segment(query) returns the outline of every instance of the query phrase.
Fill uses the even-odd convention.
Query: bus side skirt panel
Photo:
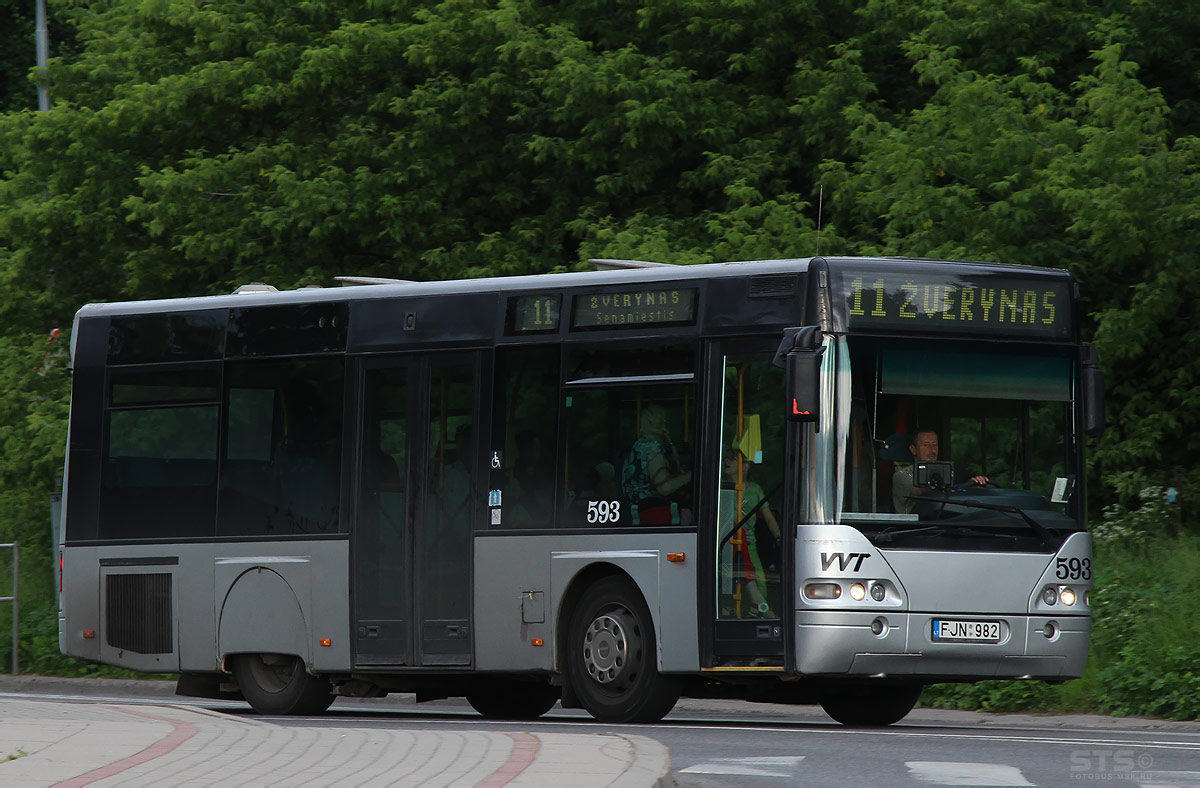
[[[72,547],[64,550],[63,600],[60,613],[60,647],[64,655],[92,662],[100,660],[100,644],[103,640],[95,635],[101,630],[101,620],[97,547]],[[84,572],[79,569],[84,566],[90,567],[90,571]],[[84,635],[90,632],[91,636]]]
[[[286,565],[256,565],[248,567],[243,563],[231,564],[218,560],[217,571],[218,587],[224,586],[229,573],[238,572],[223,599],[219,620],[217,651],[224,664],[229,654],[248,653],[277,653],[300,656],[308,666],[312,664],[309,630],[294,586],[282,576],[286,573],[302,591],[311,585],[311,564],[305,560],[301,563]]]
[[[264,554],[261,545],[246,544],[243,556],[229,556],[229,545],[223,546],[227,556],[214,558],[214,575],[217,634],[214,652],[217,667],[226,668],[226,656],[238,653],[279,653],[299,656],[313,672],[346,671],[350,666],[348,546],[343,540],[307,543],[275,543],[270,546],[276,554]]]
[[[562,664],[562,645],[555,637],[572,613],[567,600],[583,589],[572,586],[590,581],[580,573],[596,576],[606,573],[623,573],[632,579],[641,592],[654,620],[659,671],[686,672],[699,670],[695,534],[642,534],[639,549],[612,549],[619,535],[544,535],[498,536],[475,539],[475,588],[476,666],[482,671],[553,671]],[[683,562],[667,562],[667,552],[679,552],[687,556]]]
[[[694,672],[699,670],[699,655],[697,621],[697,595],[695,565],[686,562],[672,563],[667,561],[667,552],[682,552],[686,555],[695,556],[695,534],[679,534],[645,539],[646,543],[660,542],[656,549],[555,551],[552,556],[551,569],[553,591],[552,608],[562,616],[569,616],[572,612],[562,608],[563,597],[577,574],[587,567],[599,563],[608,564],[629,576],[640,589],[654,620],[657,649],[657,667],[662,672]]]

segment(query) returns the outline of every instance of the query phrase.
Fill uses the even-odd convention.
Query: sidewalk
[[[9,696],[0,699],[0,785],[10,788],[109,788],[133,786],[428,786],[581,786],[618,786],[630,788],[672,785],[666,747],[644,736],[540,733],[505,733],[474,730],[436,731],[326,727],[291,728],[165,702],[161,705],[24,700]]]

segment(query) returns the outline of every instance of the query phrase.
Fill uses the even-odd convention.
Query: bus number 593
[[[603,523],[614,523],[619,521],[620,517],[620,501],[588,501],[587,522],[592,524]]]

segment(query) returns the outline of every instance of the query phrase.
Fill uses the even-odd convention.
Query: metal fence
[[[19,675],[19,605],[18,601],[19,587],[19,543],[15,541],[11,543],[0,543],[0,549],[10,548],[12,552],[12,596],[0,597],[0,602],[11,602],[12,606],[12,675]]]

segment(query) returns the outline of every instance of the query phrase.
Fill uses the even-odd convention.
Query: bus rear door
[[[480,509],[474,489],[477,478],[479,354],[445,352],[433,359],[399,358],[361,362],[361,411],[356,515],[352,531],[354,563],[354,618],[355,666],[401,666],[470,665],[472,650],[470,615],[471,528]]]

